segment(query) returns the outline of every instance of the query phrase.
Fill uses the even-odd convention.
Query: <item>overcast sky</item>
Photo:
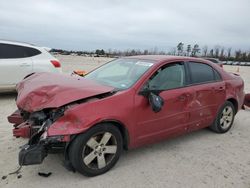
[[[206,44],[210,47],[217,45],[228,47],[239,48],[250,51],[250,0],[142,0],[71,0],[21,0],[0,0],[0,39],[8,39],[28,42],[43,46],[73,50],[93,50],[97,48],[110,49],[151,49],[156,47],[160,50],[167,50],[177,45],[178,42],[184,42],[185,45],[198,43],[201,47]]]

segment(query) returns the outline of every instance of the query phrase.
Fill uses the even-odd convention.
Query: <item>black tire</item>
[[[224,105],[220,108],[219,113],[218,113],[216,118],[214,122],[210,127],[210,129],[217,133],[227,133],[225,132],[229,131],[233,124],[234,120],[234,119],[236,112],[234,105],[229,101],[226,101]],[[230,120],[231,121],[223,120],[223,114],[224,110],[226,110],[227,109],[232,109],[232,113],[231,114],[232,116]],[[224,121],[226,121],[226,126],[224,126]],[[223,121],[223,123],[220,122]]]
[[[95,126],[86,132],[77,136],[73,141],[69,149],[69,159],[71,163],[75,170],[84,175],[90,177],[99,175],[104,173],[111,169],[115,165],[119,158],[122,150],[123,142],[121,134],[118,128],[113,125],[109,123],[102,123]],[[105,145],[101,144],[105,134],[108,135],[112,135],[108,141]],[[116,143],[116,149],[115,153],[105,153],[105,149],[107,149],[113,147],[113,150]],[[102,160],[101,166],[103,163],[103,156],[106,166],[99,168],[99,159]],[[92,158],[88,162],[91,160],[93,161],[88,164],[86,164],[85,160],[87,157]],[[99,144],[97,145],[92,145],[93,142]],[[94,139],[97,142],[90,141]],[[94,154],[96,157],[93,159]],[[111,143],[113,145],[108,145]],[[91,145],[91,147],[88,146]]]

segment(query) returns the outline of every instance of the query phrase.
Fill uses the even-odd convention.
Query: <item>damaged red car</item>
[[[8,117],[9,122],[14,124],[13,134],[17,137],[28,137],[29,141],[22,148],[19,154],[19,165],[25,165],[40,164],[49,153],[57,151],[65,153],[65,166],[69,169],[75,170],[87,176],[93,176],[101,174],[112,168],[118,160],[122,150],[137,147],[207,127],[218,133],[225,133],[231,128],[236,114],[242,107],[244,98],[244,83],[239,75],[228,73],[216,65],[206,60],[197,58],[166,56],[135,56],[131,57],[116,59],[94,70],[83,77],[47,73],[35,73],[28,76],[16,86],[18,94],[16,101],[18,110]]]

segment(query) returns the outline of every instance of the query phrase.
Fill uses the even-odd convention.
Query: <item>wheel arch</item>
[[[227,101],[231,102],[233,105],[235,109],[235,113],[239,112],[238,111],[238,103],[236,99],[231,97],[232,98],[228,98]]]
[[[95,126],[102,123],[109,123],[118,128],[121,133],[123,140],[123,148],[126,150],[128,150],[129,140],[130,140],[129,137],[129,133],[125,125],[121,122],[117,120],[109,119],[108,120],[104,120],[96,124]]]
[[[125,125],[121,122],[117,120],[109,119],[105,120],[103,120],[94,124],[91,128],[103,123],[107,123],[112,125],[113,126],[117,127],[121,133],[123,141],[123,149],[128,150],[129,141],[130,141],[129,137],[129,133]],[[69,150],[70,146],[75,139],[78,135],[83,133],[85,132],[82,132],[78,134],[71,135],[71,141],[66,144],[64,152],[64,165],[67,169],[71,171],[75,171],[74,167],[72,165],[69,160]]]

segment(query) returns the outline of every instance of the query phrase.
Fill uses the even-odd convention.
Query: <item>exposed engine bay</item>
[[[65,143],[64,137],[47,137],[47,130],[52,123],[56,121],[59,117],[63,116],[66,107],[55,109],[47,109],[32,113],[27,112],[22,110],[18,110],[8,117],[9,122],[14,123],[13,135],[17,137],[23,137],[30,138],[27,144],[23,145],[19,155],[19,164],[21,165],[40,164],[47,155],[48,152],[53,151],[53,152],[57,151],[61,151],[64,149]]]

